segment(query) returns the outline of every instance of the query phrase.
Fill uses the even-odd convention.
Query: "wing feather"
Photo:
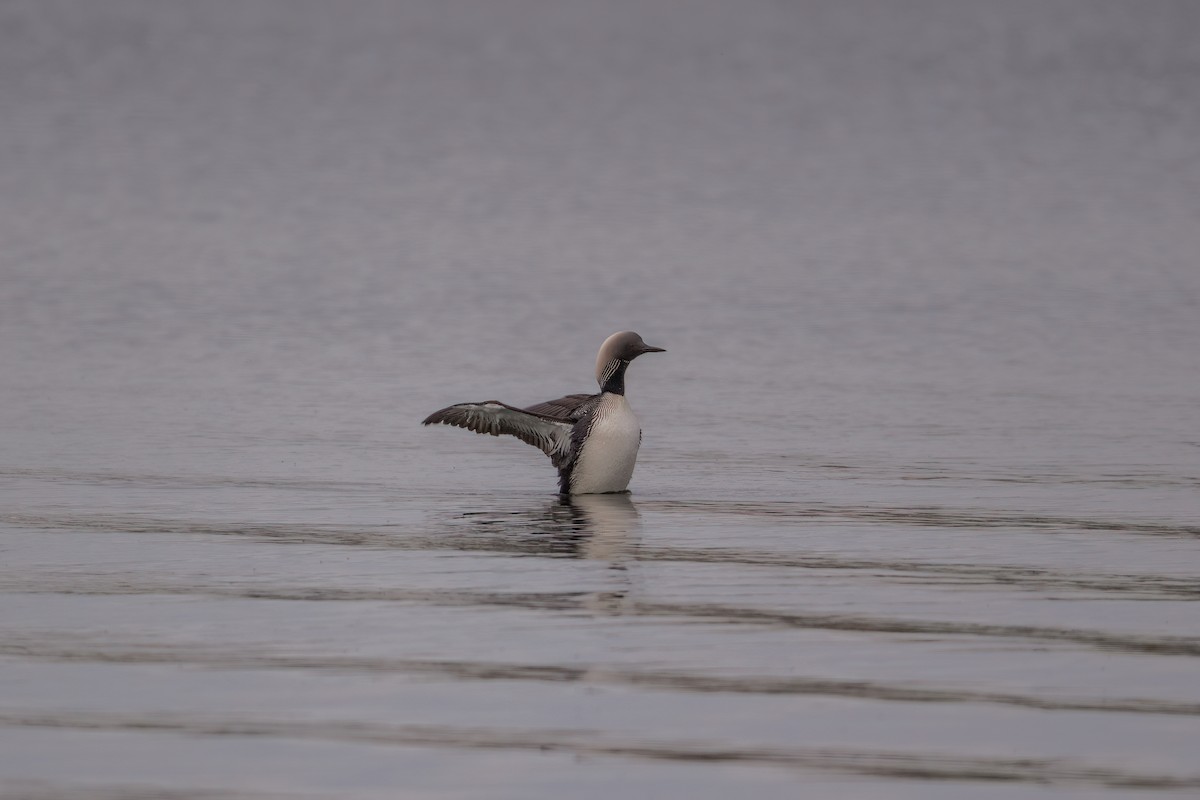
[[[553,400],[547,401],[525,408],[526,412],[536,414],[540,416],[577,422],[587,412],[583,405],[598,395],[578,394],[572,394]]]
[[[422,424],[427,425],[440,423],[463,428],[477,433],[498,436],[503,434],[513,436],[539,449],[551,458],[556,467],[570,451],[573,424],[569,421],[533,411],[519,409],[497,401],[486,401],[479,403],[465,403],[453,405],[435,412],[425,419]]]

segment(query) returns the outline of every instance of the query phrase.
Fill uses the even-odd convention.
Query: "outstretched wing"
[[[586,410],[583,406],[586,402],[596,397],[596,395],[580,394],[573,394],[557,399],[543,402],[526,408],[525,411],[536,415],[575,422],[582,418]]]
[[[467,429],[477,433],[498,436],[502,434],[511,435],[541,450],[550,457],[556,466],[566,457],[570,450],[573,422],[528,410],[522,410],[494,400],[478,403],[465,403],[453,405],[435,412],[423,421],[423,425],[442,423]]]

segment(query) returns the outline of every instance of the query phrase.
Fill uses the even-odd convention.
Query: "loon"
[[[574,394],[521,409],[496,401],[456,404],[435,412],[423,421],[423,425],[443,423],[494,436],[511,435],[544,451],[558,471],[560,495],[613,493],[626,491],[632,475],[641,439],[640,427],[624,395],[624,378],[626,369],[634,358],[647,352],[666,352],[663,348],[647,345],[636,332],[617,332],[606,339],[598,353],[595,376],[601,390],[598,394]]]

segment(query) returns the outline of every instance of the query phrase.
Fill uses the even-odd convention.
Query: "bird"
[[[594,373],[601,392],[594,394],[573,394],[524,408],[518,408],[495,400],[451,405],[435,412],[423,420],[423,425],[446,424],[493,436],[510,435],[539,449],[549,457],[559,476],[559,494],[563,496],[626,492],[631,479],[642,437],[640,426],[625,396],[625,372],[632,360],[643,354],[666,350],[645,343],[640,335],[632,331],[623,331],[610,335],[599,349]]]

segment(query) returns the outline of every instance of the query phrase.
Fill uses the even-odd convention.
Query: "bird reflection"
[[[628,493],[563,497],[537,508],[467,512],[458,517],[452,534],[456,548],[467,550],[485,550],[533,555],[605,560],[617,563],[630,554],[640,531],[639,514]]]
[[[640,516],[628,493],[597,495],[577,495],[562,501],[573,509],[578,531],[582,534],[580,556],[584,558],[607,560],[611,562],[619,562],[630,553],[636,536],[640,531]]]

